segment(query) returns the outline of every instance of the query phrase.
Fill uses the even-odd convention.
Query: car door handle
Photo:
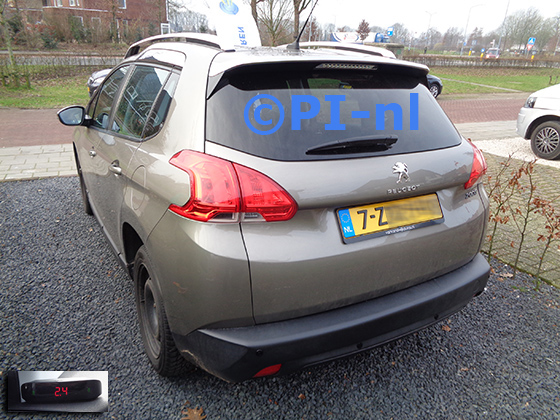
[[[113,161],[109,167],[109,169],[110,171],[117,175],[121,175],[122,173],[122,169],[119,165],[119,162],[117,161]]]
[[[97,154],[95,150],[90,150],[89,152],[89,156],[92,158],[96,156]]]

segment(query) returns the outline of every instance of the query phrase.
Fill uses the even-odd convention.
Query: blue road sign
[[[530,37],[527,44],[530,45],[534,45],[536,40],[536,38],[534,37]]]

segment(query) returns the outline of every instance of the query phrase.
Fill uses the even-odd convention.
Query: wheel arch
[[[547,114],[540,117],[531,122],[531,123],[527,129],[524,138],[526,139],[530,139],[532,135],[534,130],[541,124],[545,122],[551,121],[555,121],[560,123],[560,116]]]
[[[132,279],[133,273],[133,266],[136,255],[139,249],[144,243],[137,231],[128,223],[124,222],[122,229],[122,237],[124,253],[125,261],[128,269],[128,273]]]

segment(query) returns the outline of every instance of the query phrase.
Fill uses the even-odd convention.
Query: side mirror
[[[69,126],[78,126],[83,125],[88,126],[87,122],[90,120],[86,118],[85,108],[81,106],[70,106],[60,110],[57,114],[59,119],[62,124]]]

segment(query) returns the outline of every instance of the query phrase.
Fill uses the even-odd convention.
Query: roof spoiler
[[[127,58],[138,54],[143,49],[158,42],[184,42],[196,44],[218,49],[223,50],[216,35],[197,33],[171,33],[173,34],[157,35],[141,40],[131,45],[127,51],[124,58]]]

